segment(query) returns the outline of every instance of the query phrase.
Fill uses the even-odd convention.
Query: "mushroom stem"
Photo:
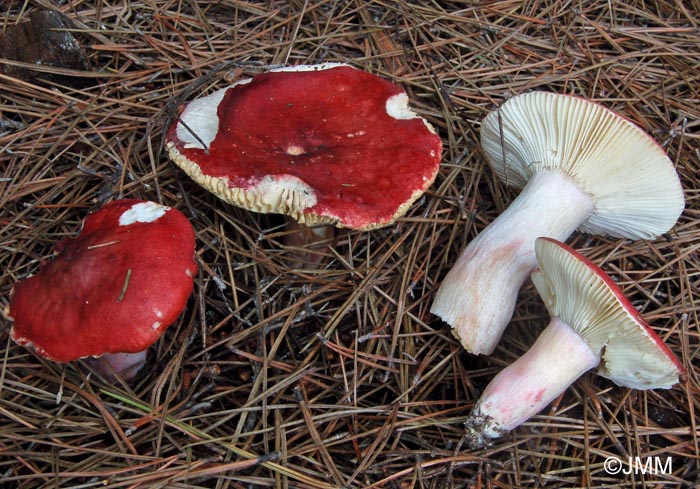
[[[89,363],[98,373],[108,380],[113,380],[118,376],[127,382],[133,379],[140,370],[146,364],[147,353],[147,349],[142,351],[134,353],[106,353],[102,356],[97,358],[90,358]]]
[[[543,170],[535,174],[510,206],[468,245],[445,278],[436,295],[431,311],[453,327],[455,334],[469,352],[476,354],[490,354],[495,348],[513,313],[519,289],[536,265],[534,246],[537,237],[546,236],[564,241],[591,213],[594,206],[592,198],[569,177],[562,173]]]
[[[529,350],[516,361],[504,369],[491,381],[474,407],[465,423],[467,443],[473,448],[484,447],[489,439],[496,438],[513,429],[540,411],[584,373],[600,363],[600,352],[595,353],[581,337],[566,323],[555,317]]]
[[[287,217],[283,242],[286,247],[290,248],[289,256],[290,267],[294,269],[300,268],[315,269],[320,267],[324,260],[324,254],[328,252],[332,240],[335,236],[336,228],[332,225],[326,225],[306,226],[293,219]]]

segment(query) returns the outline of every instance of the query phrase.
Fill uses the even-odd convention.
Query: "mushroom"
[[[533,272],[532,279],[550,314],[551,320],[531,348],[516,361],[498,374],[489,384],[475,405],[466,422],[468,443],[473,447],[484,446],[489,438],[496,438],[513,429],[540,411],[585,372],[598,366],[598,374],[622,386],[638,389],[670,388],[684,372],[683,366],[608,275],[592,262],[565,244],[550,238],[537,238],[535,247],[539,268]]]
[[[442,142],[432,126],[409,108],[407,94],[398,86],[382,78],[344,64],[326,63],[287,67],[262,73],[187,103],[167,132],[166,142],[170,158],[194,180],[225,201],[256,212],[284,214],[307,226],[328,225],[366,230],[392,224],[431,185],[439,169]]]
[[[195,242],[193,229],[186,217],[178,210],[151,202],[128,199],[109,203],[86,218],[78,237],[62,240],[56,245],[57,256],[41,265],[39,273],[15,284],[5,314],[13,323],[11,336],[18,344],[32,346],[40,356],[59,362],[67,362],[86,357],[101,357],[105,360],[95,364],[109,378],[113,372],[127,380],[131,379],[145,362],[147,349],[182,312],[193,289],[193,278],[197,270],[194,254]]]
[[[481,141],[488,163],[503,181],[523,190],[506,210],[469,243],[441,284],[430,310],[452,326],[456,335],[468,351],[475,354],[489,354],[493,351],[512,315],[519,290],[536,264],[534,242],[537,237],[546,236],[563,241],[575,230],[632,239],[652,239],[669,230],[675,223],[684,207],[683,191],[672,162],[659,145],[638,126],[598,104],[578,97],[541,92],[533,92],[511,98],[498,110],[487,115],[481,127]]]

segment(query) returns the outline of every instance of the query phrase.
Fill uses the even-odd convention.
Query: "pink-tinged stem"
[[[468,245],[445,278],[436,295],[431,311],[453,327],[455,334],[469,352],[476,354],[491,354],[512,316],[519,290],[537,264],[533,246],[537,237],[546,236],[563,241],[593,212],[593,202],[590,196],[581,189],[566,175],[550,171],[540,171],[534,175],[509,207]]]
[[[569,325],[558,319],[554,318],[529,350],[515,362],[503,370],[491,381],[474,407],[466,422],[467,434],[467,442],[474,448],[484,446],[488,439],[498,437],[511,430],[542,410],[585,372],[598,365],[601,358],[601,353],[592,351],[588,345]]]
[[[89,359],[91,366],[101,375],[108,380],[113,380],[118,376],[127,382],[133,379],[143,366],[145,365],[147,356],[147,350],[135,353],[107,353],[97,358],[93,358]]]

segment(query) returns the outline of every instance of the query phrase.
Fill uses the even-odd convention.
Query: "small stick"
[[[176,116],[178,123],[182,125],[202,146],[204,149],[206,154],[209,154],[209,148],[207,144],[205,144],[203,140],[197,135],[195,131],[188,126],[179,116]]]
[[[117,302],[122,302],[128,288],[132,271],[133,270],[129,268],[127,271],[124,283],[119,296],[117,300],[119,301]]]
[[[117,244],[121,241],[118,240],[113,240],[115,241],[110,241],[108,242],[91,245],[87,246],[86,250],[90,250],[109,246],[116,244]]]

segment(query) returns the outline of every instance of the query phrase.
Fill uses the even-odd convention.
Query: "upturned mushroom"
[[[33,347],[39,355],[58,362],[67,362],[86,357],[102,357],[95,364],[97,369],[108,377],[118,374],[129,381],[145,362],[148,348],[182,312],[193,289],[193,280],[197,267],[194,257],[195,241],[192,226],[185,216],[176,209],[151,202],[129,199],[111,202],[86,218],[78,236],[60,241],[56,247],[57,256],[42,264],[39,273],[15,284],[4,316],[13,321],[11,337],[19,344]]]
[[[535,266],[534,242],[537,237],[546,236],[563,241],[576,229],[588,233],[635,239],[652,239],[669,230],[675,223],[684,207],[683,191],[672,162],[659,145],[638,126],[601,105],[578,97],[541,92],[533,92],[511,98],[499,109],[486,117],[481,128],[481,142],[489,165],[506,184],[522,189],[517,198],[467,246],[441,284],[430,310],[453,327],[455,334],[470,353],[489,354],[494,350],[513,313],[519,289]]]
[[[475,405],[466,422],[468,445],[479,447],[513,429],[540,411],[584,373],[597,366],[598,374],[611,380],[618,385],[638,389],[670,388],[684,371],[682,364],[627,299],[622,291],[606,273],[588,259],[568,246],[550,238],[537,238],[535,247],[539,268],[533,272],[532,279],[550,314],[551,320],[530,349],[512,364],[500,372],[489,384]]]
[[[409,108],[407,92],[387,80],[347,65],[327,63],[318,65],[302,65],[267,71],[187,103],[167,132],[166,140],[170,158],[194,180],[225,201],[256,212],[285,214],[305,226],[328,225],[366,230],[392,224],[432,184],[438,172],[443,144],[432,126]]]

